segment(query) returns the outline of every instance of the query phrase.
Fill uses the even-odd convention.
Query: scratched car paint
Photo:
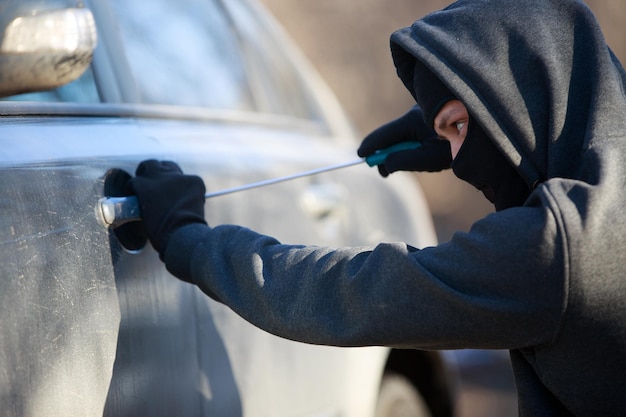
[[[346,349],[306,345],[277,338],[253,327],[193,287],[170,277],[142,235],[139,222],[113,230],[103,225],[97,203],[102,197],[126,195],[124,182],[141,160],[152,158],[176,160],[186,172],[201,175],[210,191],[354,160],[357,140],[334,97],[263,9],[248,0],[125,1],[3,0],[0,14],[3,37],[0,59],[2,93],[0,135],[0,310],[0,407],[3,416],[355,416],[373,416],[384,371],[404,372],[420,390],[433,415],[449,415],[450,399],[446,365],[436,353],[378,348]],[[206,213],[209,224],[236,223],[273,235],[286,242],[323,245],[364,245],[401,239],[419,247],[436,243],[430,217],[418,186],[409,175],[382,181],[374,170],[363,165],[207,200]],[[27,72],[42,54],[49,65]]]

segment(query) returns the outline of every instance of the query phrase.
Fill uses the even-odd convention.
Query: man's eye
[[[466,123],[467,122],[456,122],[455,125],[457,129],[459,134],[460,134],[462,130]]]

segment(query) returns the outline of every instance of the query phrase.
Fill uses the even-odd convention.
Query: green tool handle
[[[376,151],[375,153],[365,158],[366,163],[371,167],[377,166],[383,164],[388,155],[395,152],[409,150],[417,149],[421,146],[421,142],[402,142],[384,149]]]

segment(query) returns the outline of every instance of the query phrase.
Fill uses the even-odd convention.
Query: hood
[[[433,71],[441,80],[466,106],[471,116],[478,121],[495,145],[507,158],[530,188],[543,181],[557,177],[584,180],[587,172],[585,152],[597,142],[622,134],[626,128],[626,109],[624,95],[626,76],[621,65],[607,45],[594,15],[581,1],[572,0],[461,0],[440,11],[428,15],[408,27],[395,32],[391,38],[392,55],[399,76],[414,98],[413,77],[416,59]]]

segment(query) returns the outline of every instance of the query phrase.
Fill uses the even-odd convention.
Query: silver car
[[[175,160],[186,172],[202,175],[209,192],[354,160],[357,139],[334,97],[263,9],[247,0],[0,0],[0,210],[0,408],[2,416],[266,416],[355,417],[407,415],[451,416],[450,370],[437,353],[381,348],[345,349],[307,345],[280,339],[255,328],[193,287],[170,276],[146,241],[140,221],[110,225],[102,215],[102,198],[128,196],[125,184],[139,162],[148,158]],[[420,247],[436,243],[430,216],[417,183],[399,174],[384,182],[372,168],[362,165],[208,199],[205,213],[210,224],[237,223],[292,243],[340,246],[400,240]]]

